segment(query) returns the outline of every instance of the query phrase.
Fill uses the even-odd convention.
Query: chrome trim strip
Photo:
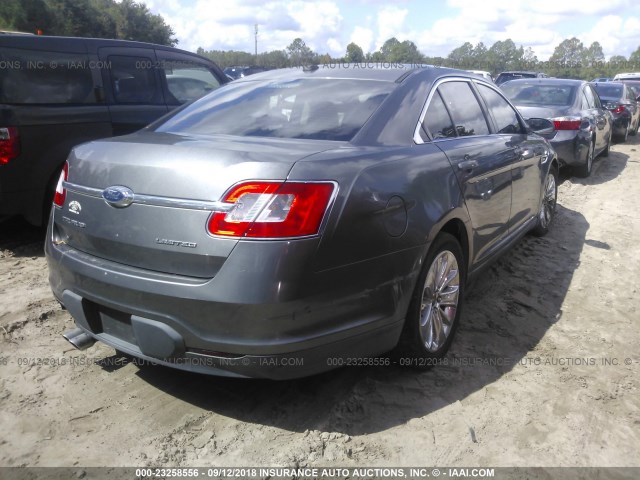
[[[216,201],[205,201],[189,199],[184,199],[168,197],[161,197],[134,193],[133,202],[134,203],[152,206],[198,210],[224,212],[229,211],[233,208],[234,204]],[[70,191],[81,194],[102,199],[102,193],[104,189],[82,186],[65,181],[62,186]]]

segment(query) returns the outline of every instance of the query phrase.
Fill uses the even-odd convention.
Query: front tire
[[[532,230],[532,234],[539,237],[546,235],[549,231],[553,220],[555,216],[557,201],[557,180],[558,174],[556,168],[552,166],[549,171],[545,180],[543,195],[539,212],[536,227]]]
[[[454,236],[442,232],[434,241],[428,253],[416,286],[408,311],[400,341],[396,350],[399,355],[418,368],[426,368],[432,365],[428,360],[442,358],[449,349],[459,322],[466,275],[465,261],[461,246]]]

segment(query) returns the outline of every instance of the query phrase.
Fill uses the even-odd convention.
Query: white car
[[[613,78],[614,81],[631,80],[640,80],[640,72],[636,72],[634,73],[622,73],[615,75],[614,80]]]
[[[494,80],[490,73],[486,71],[474,70],[466,70],[469,72],[478,75],[482,76],[484,78],[489,81],[494,82]]]

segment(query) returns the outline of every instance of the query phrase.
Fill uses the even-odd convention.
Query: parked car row
[[[553,124],[553,128],[544,134],[557,153],[562,166],[573,167],[579,176],[588,177],[591,173],[594,158],[599,154],[608,155],[613,133],[613,121],[611,113],[603,107],[593,86],[585,81],[548,78],[546,79],[530,79],[512,80],[501,85],[502,89],[526,119],[537,118],[548,118]]]
[[[587,82],[578,80],[535,77],[509,80],[499,84],[501,88],[530,124],[535,124],[539,118],[545,118],[553,123],[553,128],[541,134],[551,142],[562,166],[572,167],[579,176],[588,177],[591,173],[594,159],[599,155],[608,156],[610,147],[613,140],[625,142],[629,135],[636,135],[640,126],[640,96],[632,82],[640,82],[635,80],[596,82]]]

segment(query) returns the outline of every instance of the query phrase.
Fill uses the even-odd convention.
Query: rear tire
[[[558,174],[556,168],[552,166],[549,171],[545,180],[543,195],[541,202],[541,206],[538,214],[537,225],[531,232],[534,236],[542,237],[549,232],[552,223],[555,216],[557,201],[557,182]]]
[[[627,127],[623,136],[621,136],[620,141],[622,143],[626,142],[628,139],[628,138],[630,131],[631,125],[631,121],[628,122]]]
[[[595,143],[591,142],[589,150],[587,154],[585,165],[576,168],[576,173],[579,177],[586,178],[590,176],[592,171],[594,157]]]
[[[601,156],[603,157],[607,157],[609,156],[612,139],[612,135],[610,135],[608,140],[607,143],[606,148],[602,151]]]
[[[441,358],[446,354],[451,344],[459,322],[466,275],[465,261],[461,246],[454,236],[442,232],[434,241],[428,253],[417,283],[407,314],[403,330],[396,352],[401,359],[400,364],[426,369],[434,364],[430,360]]]

